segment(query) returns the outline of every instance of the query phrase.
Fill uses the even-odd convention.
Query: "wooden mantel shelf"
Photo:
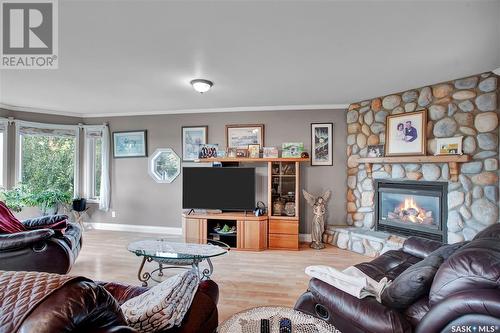
[[[470,161],[471,157],[468,155],[437,155],[435,156],[409,156],[387,157],[374,157],[358,158],[357,162],[365,164],[365,167],[368,174],[371,175],[372,171],[372,164],[386,164],[399,163],[403,164],[412,163],[448,163],[450,172],[450,180],[454,182],[458,180],[459,168],[457,163],[462,163]]]
[[[307,162],[311,159],[307,158],[244,158],[246,157],[236,158],[223,157],[219,158],[210,158],[198,159],[194,161],[198,163],[221,162],[233,162],[248,163],[271,162]]]

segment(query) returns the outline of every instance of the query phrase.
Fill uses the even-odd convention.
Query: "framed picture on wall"
[[[252,125],[226,125],[225,129],[226,131],[225,135],[226,143],[226,147],[234,148],[247,149],[249,145],[260,145],[262,148],[264,145],[264,124],[254,124]]]
[[[208,140],[208,126],[183,126],[181,135],[182,139],[182,157],[183,161],[193,161],[198,159],[199,153],[199,149],[200,145],[206,144]]]
[[[421,111],[392,115],[386,117],[386,135],[385,156],[426,155],[426,134],[425,129],[427,122],[427,110],[421,110]]]
[[[136,131],[121,131],[113,132],[113,158],[125,158],[146,157],[148,156],[147,151],[147,130],[140,130]]]
[[[329,166],[333,165],[333,123],[311,123],[311,166]]]

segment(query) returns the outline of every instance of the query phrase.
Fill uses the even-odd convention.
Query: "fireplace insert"
[[[383,231],[404,236],[417,236],[440,241],[446,242],[447,234],[446,226],[447,218],[447,182],[441,182],[413,181],[375,180],[375,212],[376,230]]]

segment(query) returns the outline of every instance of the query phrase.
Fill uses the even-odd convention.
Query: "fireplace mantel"
[[[359,163],[364,163],[367,172],[371,177],[372,168],[372,164],[381,164],[402,163],[400,164],[409,163],[448,163],[450,172],[450,181],[457,181],[459,172],[458,163],[462,163],[470,161],[471,157],[468,155],[437,155],[435,156],[409,156],[387,157],[374,157],[358,158],[357,161]]]

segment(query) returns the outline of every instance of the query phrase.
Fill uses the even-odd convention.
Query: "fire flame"
[[[406,197],[403,204],[401,205],[401,209],[404,210],[408,210],[409,208],[413,208],[417,210],[418,211],[420,211],[420,209],[417,205],[414,198],[412,197]]]

